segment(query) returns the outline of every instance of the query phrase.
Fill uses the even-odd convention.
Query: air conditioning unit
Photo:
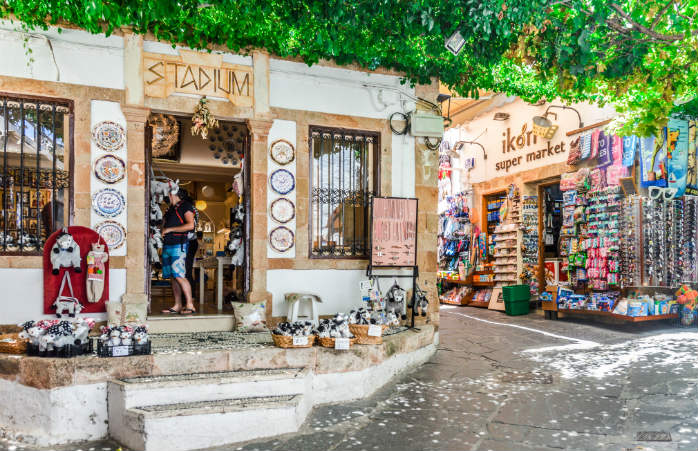
[[[444,133],[444,122],[443,117],[430,112],[420,111],[415,111],[410,114],[410,135],[417,137],[423,137],[442,138]]]

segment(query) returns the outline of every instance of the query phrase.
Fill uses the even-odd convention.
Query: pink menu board
[[[374,197],[372,205],[371,266],[416,266],[417,234],[417,215],[418,203],[417,199],[405,198]]]

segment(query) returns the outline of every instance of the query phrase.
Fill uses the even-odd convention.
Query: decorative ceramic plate
[[[95,125],[92,131],[93,140],[98,147],[104,151],[113,152],[121,149],[125,142],[125,133],[122,126],[112,121],[102,121]]]
[[[271,231],[269,237],[269,241],[272,248],[276,251],[282,253],[287,251],[293,247],[295,241],[294,234],[290,229],[284,226],[279,226]]]
[[[95,163],[94,172],[96,177],[103,182],[109,184],[113,184],[123,179],[125,175],[125,165],[124,161],[113,155],[105,155],[96,160]]]
[[[294,203],[290,200],[286,198],[280,198],[273,201],[270,206],[270,215],[272,219],[279,223],[283,224],[287,223],[292,220],[295,216],[295,207]]]
[[[101,216],[107,218],[112,218],[117,216],[124,211],[126,203],[125,199],[122,193],[112,188],[105,188],[93,194],[92,203],[94,211]]]
[[[291,163],[295,158],[295,151],[293,145],[289,142],[285,140],[281,139],[274,142],[271,146],[270,155],[273,161],[282,166]]]
[[[96,226],[95,230],[104,240],[108,247],[109,252],[122,246],[125,241],[126,236],[126,232],[123,226],[117,222],[109,220],[102,222]]]
[[[292,173],[285,169],[278,169],[272,173],[270,177],[270,184],[272,189],[276,192],[281,195],[285,195],[291,192],[295,187],[295,179]]]

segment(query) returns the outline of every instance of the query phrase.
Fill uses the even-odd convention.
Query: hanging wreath
[[[193,136],[200,134],[202,139],[207,139],[209,129],[216,128],[220,125],[217,120],[210,111],[207,104],[208,100],[204,95],[200,100],[195,109],[192,119],[192,124],[191,132]]]

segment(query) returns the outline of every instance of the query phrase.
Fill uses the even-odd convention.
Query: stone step
[[[134,451],[181,451],[207,448],[233,444],[249,440],[273,436],[297,431],[305,420],[312,404],[306,401],[302,394],[277,396],[247,397],[185,403],[162,404],[130,408],[124,412],[122,426],[114,438]]]
[[[218,415],[239,410],[257,410],[261,401],[263,406],[274,400],[280,403],[279,395],[298,402],[296,396],[310,393],[312,380],[309,371],[303,368],[281,368],[215,372],[139,377],[110,381],[108,385],[108,400],[109,434],[115,439],[131,448],[142,449],[146,448],[146,436],[148,449],[167,449],[151,445],[151,436],[145,430],[145,418],[156,418],[155,423],[161,424],[160,417],[166,418],[182,415],[189,416],[200,416],[214,413]],[[288,423],[301,424],[308,410],[303,407],[303,414],[299,416],[295,408],[281,428],[285,431]],[[251,430],[263,429],[258,432],[268,437],[266,428],[253,427],[252,423],[246,423]],[[182,427],[195,435],[202,429],[198,428]],[[272,404],[276,410],[282,404]],[[171,412],[180,412],[175,416]]]
[[[109,402],[123,410],[139,406],[181,403],[250,397],[302,394],[306,392],[308,380],[308,371],[303,368],[283,368],[279,369],[263,369],[182,374],[129,378],[109,382]]]

